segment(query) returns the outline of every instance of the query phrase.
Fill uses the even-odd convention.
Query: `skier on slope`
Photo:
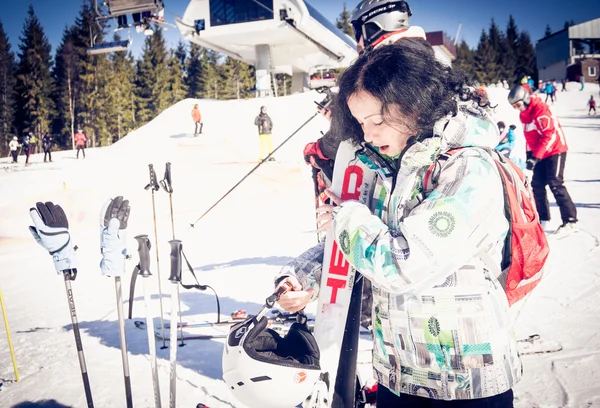
[[[353,200],[344,202],[328,190],[335,207],[326,205],[320,208],[323,229],[332,227],[336,241],[346,260],[373,284],[373,365],[378,381],[377,407],[486,407],[509,408],[513,406],[512,388],[521,378],[522,370],[499,266],[508,225],[504,212],[504,192],[501,179],[491,155],[472,146],[490,149],[496,146],[499,136],[496,126],[460,73],[447,68],[437,61],[430,45],[423,39],[406,39],[391,47],[382,47],[364,54],[346,70],[340,82],[334,124],[368,155],[358,154],[358,159],[377,168],[375,191],[368,206]],[[323,244],[306,252],[283,268],[275,282],[291,282],[294,290],[280,297],[279,305],[290,313],[300,310],[319,295]],[[443,154],[457,146],[464,148],[442,161]],[[435,162],[438,173],[427,171]]]
[[[556,234],[563,234],[576,230],[577,216],[577,210],[564,184],[564,172],[568,148],[563,130],[557,118],[551,112],[549,106],[536,96],[530,95],[521,85],[517,85],[509,92],[508,101],[512,107],[520,112],[520,119],[523,125],[527,148],[527,158],[526,163],[527,169],[534,171],[531,184],[540,220],[545,229],[550,220],[550,208],[547,196],[546,186],[549,186],[552,193],[560,210],[562,225],[556,230]]]

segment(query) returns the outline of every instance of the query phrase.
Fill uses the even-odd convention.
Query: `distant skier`
[[[25,155],[26,159],[25,164],[26,166],[29,165],[29,160],[31,153],[30,137],[29,134],[23,137],[22,151]]]
[[[546,94],[545,103],[548,103],[548,98],[550,98],[552,103],[554,103],[554,97],[555,89],[553,84],[552,81],[549,81],[545,84],[544,89],[544,93]]]
[[[201,114],[200,112],[197,104],[195,104],[191,112],[191,115],[193,120],[195,124],[195,128],[194,135],[195,137],[202,133],[203,124],[201,120]]]
[[[44,162],[47,162],[47,160],[46,156],[48,156],[48,161],[52,162],[51,156],[52,140],[50,135],[46,132],[42,140],[42,146],[44,153]]]
[[[22,145],[18,143],[18,140],[17,136],[13,136],[13,137],[10,143],[9,142],[9,147],[12,158],[12,163],[17,163],[18,161],[18,157],[19,149]]]
[[[596,113],[596,102],[593,96],[594,95],[591,95],[589,100],[588,100],[587,104],[589,108],[588,113],[588,115],[590,115],[592,110],[594,111],[594,116]]]
[[[541,224],[546,228],[550,220],[550,207],[547,197],[546,186],[549,186],[552,193],[560,210],[562,225],[555,231],[558,235],[576,230],[577,216],[577,210],[564,184],[564,172],[568,148],[562,128],[557,118],[553,115],[548,106],[540,98],[530,95],[522,86],[517,85],[509,93],[508,100],[512,107],[520,112],[520,119],[523,125],[526,142],[528,150],[526,164],[528,170],[533,170],[533,176],[531,184]]]
[[[510,125],[510,127],[506,128],[506,124],[502,121],[499,121],[497,124],[500,135],[500,143],[494,148],[508,158],[513,150],[515,138],[514,131],[517,127],[514,125]]]
[[[260,141],[260,145],[259,162],[265,160],[263,159],[268,156],[266,154],[267,150],[269,155],[273,152],[272,135],[273,123],[270,117],[267,113],[267,109],[265,106],[261,106],[259,115],[255,119],[254,123],[258,128],[259,137]],[[270,157],[267,161],[275,161],[275,157]]]
[[[79,156],[79,152],[81,151],[83,155],[83,159],[85,159],[85,147],[87,139],[86,135],[85,134],[81,128],[78,128],[78,130],[74,137],[76,145],[77,151],[76,159],[77,158],[78,160]]]

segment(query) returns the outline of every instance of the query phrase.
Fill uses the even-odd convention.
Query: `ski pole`
[[[171,315],[170,338],[171,347],[170,350],[170,391],[169,408],[176,408],[176,385],[177,345],[177,314],[182,312],[178,309],[179,301],[179,285],[181,281],[182,265],[181,253],[182,251],[182,242],[176,239],[169,241],[171,248],[171,271],[169,279],[173,285],[171,291]],[[183,332],[181,337],[183,338]]]
[[[0,288],[0,303],[2,310],[4,322],[5,327],[12,361],[15,378],[18,383],[19,377],[16,360],[10,332],[7,316],[4,303],[1,287]]]
[[[155,202],[155,195],[154,193],[160,189],[153,166],[152,164],[148,164],[149,168],[150,182],[145,188],[147,190],[151,188],[152,190],[152,203],[153,215],[154,231],[156,247],[156,253],[158,286],[159,292],[160,316],[161,333],[163,340],[162,350],[163,349],[167,348],[165,340],[164,331],[164,323],[162,297],[162,293],[160,271],[159,253],[157,231],[156,215]]]
[[[294,136],[305,126],[315,118],[319,113],[317,112],[307,120],[277,147],[264,159],[260,162],[244,176],[220,198],[199,217],[189,226],[194,229],[196,223],[200,221],[204,217],[224,199],[234,190],[249,176],[271,157],[285,144]]]
[[[151,313],[151,302],[150,291],[148,285],[148,279],[151,275],[149,270],[150,260],[149,252],[151,245],[147,235],[141,235],[134,237],[138,243],[138,252],[140,260],[138,267],[142,278],[146,312],[146,323],[149,349],[154,391],[155,403],[155,408],[161,408],[161,401],[159,380],[156,353],[155,335],[154,330],[153,319]]]
[[[94,407],[89,380],[81,338],[72,289],[70,282],[76,279],[77,273],[77,269],[68,269],[63,271],[66,292],[69,305],[73,331],[75,339],[79,360],[88,408],[92,408]]]
[[[128,360],[127,345],[125,327],[124,323],[122,295],[121,280],[119,276],[115,276],[115,285],[117,304],[119,331],[120,342],[122,357],[124,379],[125,387],[127,408],[132,408],[133,406],[130,375]]]
[[[167,162],[165,166],[165,170],[164,179],[160,181],[160,184],[163,188],[169,195],[170,212],[172,229],[172,239],[175,240],[174,218],[173,211],[173,205],[172,196],[173,190],[172,186],[171,169],[171,163]],[[178,306],[180,322],[180,326],[183,325],[181,313],[181,300],[179,296],[179,288],[178,291]],[[183,327],[180,327],[181,337],[181,343],[178,345],[181,347],[185,345],[184,340],[183,331]],[[180,278],[178,282],[181,283],[181,272],[179,275]]]

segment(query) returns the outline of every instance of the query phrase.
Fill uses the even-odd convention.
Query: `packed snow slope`
[[[128,232],[128,250],[132,258],[122,284],[125,289],[138,258],[135,235],[147,234],[151,240],[153,311],[155,327],[160,327],[159,275],[165,320],[170,316],[169,241],[172,237],[168,194],[161,190],[154,193],[159,245],[155,245],[151,191],[143,189],[149,183],[148,164],[154,164],[159,181],[163,176],[165,162],[172,162],[175,231],[201,283],[210,285],[219,293],[223,318],[236,308],[256,313],[272,290],[272,276],[290,259],[316,243],[314,209],[310,169],[303,164],[302,149],[305,143],[316,139],[329,124],[317,116],[276,153],[278,161],[264,164],[200,221],[194,221],[257,164],[259,139],[253,121],[263,104],[274,121],[274,142],[276,146],[315,113],[314,99],[320,101],[323,95],[309,93],[285,97],[242,101],[184,100],[161,113],[158,117],[110,147],[86,150],[87,158],[76,160],[74,151],[53,153],[53,163],[43,163],[42,155],[32,155],[30,166],[9,164],[6,158],[1,159],[0,189],[0,280],[21,379],[15,383],[7,340],[0,336],[0,407],[82,407],[86,404],[62,276],[56,275],[51,258],[28,234],[29,208],[39,201],[52,201],[64,207],[69,218],[72,238],[79,248],[79,274],[72,284],[95,406],[124,408],[125,400],[113,278],[102,277],[99,268],[99,210],[107,198],[121,195],[130,200],[132,209]],[[569,91],[560,93],[552,109],[562,122],[570,148],[566,170],[566,184],[578,208],[581,231],[559,241],[550,238],[552,249],[543,282],[520,310],[515,329],[519,338],[538,333],[545,340],[563,344],[562,352],[524,357],[524,379],[515,389],[517,408],[600,406],[600,385],[595,381],[600,365],[600,340],[596,295],[600,288],[600,258],[594,233],[600,230],[600,150],[597,139],[600,134],[600,115],[588,116],[585,104],[591,93],[598,96],[598,86],[588,84],[582,93],[576,84],[569,84]],[[194,407],[200,401],[211,407],[241,407],[221,380],[221,359],[223,340],[190,341],[178,349],[178,407]],[[133,320],[126,321],[134,407],[154,407],[147,337],[132,321],[145,319],[142,287],[137,285],[133,307]],[[213,294],[207,292],[181,290],[183,320],[188,321],[214,320],[217,312]],[[518,115],[506,102],[507,90],[490,88],[491,101],[498,104],[496,118],[519,126],[517,148],[524,146]],[[169,350],[157,347],[163,404],[168,400]],[[198,103],[203,116],[204,134],[194,139],[190,112],[194,103]],[[558,208],[552,207],[554,227],[560,224]],[[156,264],[155,247],[159,248],[160,268]],[[191,283],[191,275],[184,271],[184,282]]]

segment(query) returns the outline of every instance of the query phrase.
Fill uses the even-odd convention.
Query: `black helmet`
[[[516,85],[510,90],[508,97],[508,102],[513,105],[519,102],[523,102],[526,107],[530,104],[530,95],[528,91],[521,85]]]
[[[505,123],[503,121],[499,121],[498,123],[497,121],[497,125],[501,132],[502,131],[506,128],[506,127]]]
[[[362,0],[355,9],[352,14],[351,21],[357,43],[362,36],[365,47],[370,45],[384,34],[409,27],[410,20],[409,18],[412,14],[410,7],[406,1],[402,0]]]

